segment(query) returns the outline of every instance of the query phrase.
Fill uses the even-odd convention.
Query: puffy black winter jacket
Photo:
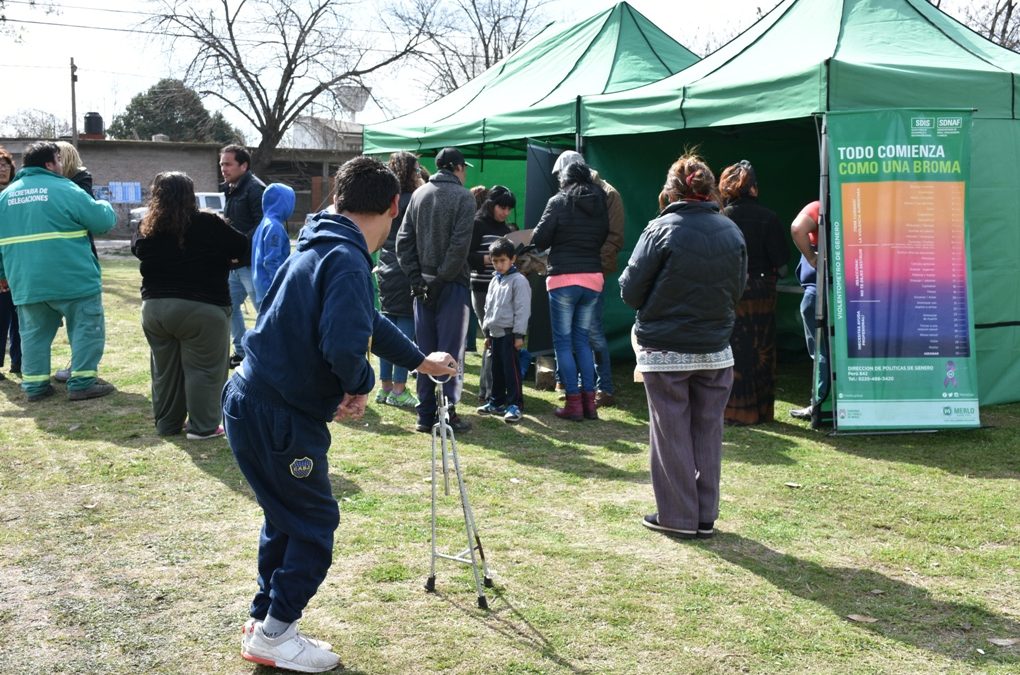
[[[413,316],[413,304],[409,280],[400,267],[396,254],[395,240],[412,194],[409,192],[400,194],[398,216],[392,220],[390,233],[379,252],[378,263],[375,269],[377,278],[380,307],[383,313],[398,316]]]
[[[747,250],[741,230],[711,202],[681,201],[669,205],[642,233],[619,281],[624,302],[637,310],[635,329],[638,344],[643,347],[684,353],[703,354],[721,351],[728,346],[735,320],[735,308],[742,295],[747,280]]]
[[[539,250],[549,249],[548,272],[549,276],[574,273],[602,273],[601,248],[609,233],[609,224],[605,193],[597,185],[581,185],[573,186],[569,192],[561,191],[549,199],[541,218],[534,231],[531,243]]]

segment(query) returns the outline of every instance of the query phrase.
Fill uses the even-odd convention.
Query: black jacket
[[[249,243],[245,237],[228,226],[219,215],[205,212],[195,212],[185,230],[183,248],[175,236],[163,233],[148,237],[140,237],[137,233],[131,247],[134,254],[139,260],[142,279],[141,294],[143,300],[159,298],[179,298],[221,306],[230,306],[231,302],[227,280],[231,259],[250,258]]]
[[[787,265],[789,257],[786,229],[775,212],[760,204],[756,198],[748,196],[736,199],[724,208],[723,213],[737,224],[744,236],[748,254],[748,274],[752,277],[775,277],[779,268]]]
[[[735,308],[744,290],[747,276],[747,251],[742,233],[731,220],[720,213],[714,202],[681,201],[669,205],[644,230],[619,281],[624,302],[637,310],[635,329],[638,344],[643,347],[684,353],[703,354],[718,352],[728,347],[735,319]]]
[[[266,187],[264,183],[248,170],[232,188],[228,183],[221,183],[219,188],[225,195],[225,206],[223,215],[230,226],[248,237],[250,242],[256,228],[263,218],[262,197]],[[233,267],[249,267],[251,263],[250,258],[242,259]]]
[[[412,194],[409,192],[400,194],[398,215],[392,220],[390,233],[379,252],[378,261],[375,270],[377,278],[378,290],[381,311],[386,314],[397,316],[413,316],[413,304],[409,280],[400,267],[396,254],[395,240]]]
[[[561,191],[549,199],[541,218],[533,233],[532,242],[539,251],[549,249],[548,272],[549,276],[574,273],[602,273],[601,250],[609,231],[609,224],[605,193],[597,185],[582,184],[571,187],[569,192]]]
[[[253,231],[263,219],[262,198],[266,185],[256,176],[248,170],[232,189],[228,183],[221,183],[219,188],[225,195],[225,202],[224,215],[228,222],[233,228],[250,237]]]
[[[470,281],[471,291],[476,292],[486,293],[493,275],[494,269],[491,264],[486,265],[483,258],[488,254],[489,246],[498,239],[505,236],[514,230],[507,222],[496,222],[495,218],[480,211],[475,218],[472,238],[468,256],[468,261],[471,268]]]

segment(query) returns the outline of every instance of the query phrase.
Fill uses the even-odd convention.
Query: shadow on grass
[[[255,502],[255,495],[239,468],[225,437],[199,441],[187,440],[186,436],[182,434],[168,437],[161,437],[161,441],[173,444],[189,456],[195,466],[210,476],[218,480],[233,491]],[[342,497],[347,497],[363,492],[358,484],[337,474],[336,464],[332,464],[329,476],[333,495],[338,500]]]
[[[799,439],[829,447],[835,451],[867,459],[906,463],[936,468],[956,475],[989,478],[1020,478],[1020,455],[1014,451],[1020,443],[1020,434],[1016,431],[1020,416],[1012,415],[1009,427],[910,433],[842,436],[832,435],[831,429],[814,430],[804,425],[791,422],[775,422],[760,428],[746,428],[739,430],[751,438],[758,435],[763,446],[774,446],[780,442],[774,436],[764,441],[767,432],[794,439]]]
[[[936,599],[927,590],[867,569],[828,567],[776,551],[756,541],[731,533],[720,533],[710,542],[698,543],[704,550],[757,575],[776,587],[804,599],[827,607],[838,616],[859,615],[876,619],[875,623],[856,623],[852,625],[876,635],[974,665],[987,666],[990,661],[1011,664],[1020,663],[1020,655],[990,645],[986,639],[1020,636],[1020,623],[972,604],[963,604]],[[976,653],[978,646],[988,652],[985,657]]]
[[[0,382],[0,391],[16,409],[0,413],[0,417],[33,419],[40,431],[69,440],[82,441],[103,441],[124,447],[136,448],[153,446],[163,442],[154,432],[151,404],[147,397],[127,391],[120,390],[102,398],[71,402],[67,398],[67,390],[65,384],[53,383],[55,394],[38,402],[29,402],[17,381],[8,379]]]
[[[647,470],[630,471],[596,459],[592,446],[612,449],[616,447],[621,453],[632,454],[643,452],[643,448],[632,448],[623,444],[622,440],[639,441],[643,436],[634,432],[622,433],[619,428],[631,426],[623,423],[604,421],[571,422],[555,419],[536,419],[528,407],[525,419],[516,425],[508,425],[494,417],[472,420],[475,426],[469,435],[465,434],[461,439],[486,451],[499,453],[511,461],[526,466],[555,471],[583,478],[593,478],[612,481],[647,482]],[[615,438],[611,432],[615,426],[617,432]]]
[[[533,626],[521,612],[515,608],[497,586],[486,590],[489,599],[490,611],[477,610],[474,605],[461,604],[438,590],[432,594],[469,618],[483,625],[488,629],[508,640],[515,641],[544,658],[571,672],[580,674],[591,672],[580,668],[564,657],[560,656],[549,639]]]

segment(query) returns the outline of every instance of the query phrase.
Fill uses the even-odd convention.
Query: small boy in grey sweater
[[[531,310],[531,290],[529,282],[515,267],[516,255],[515,245],[508,238],[500,238],[489,246],[490,261],[495,271],[489,285],[485,303],[483,330],[486,349],[491,348],[493,381],[487,403],[477,409],[479,415],[501,415],[506,423],[515,423],[521,420],[523,403],[519,359],[519,350],[523,347]]]

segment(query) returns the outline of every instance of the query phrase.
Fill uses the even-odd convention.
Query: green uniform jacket
[[[116,213],[107,201],[96,201],[68,179],[39,167],[26,167],[18,172],[14,181],[0,195],[0,277],[8,280],[15,305],[19,305],[58,300],[69,300],[101,293],[101,273],[97,259],[91,250],[87,233],[102,234],[112,229],[116,222]]]

